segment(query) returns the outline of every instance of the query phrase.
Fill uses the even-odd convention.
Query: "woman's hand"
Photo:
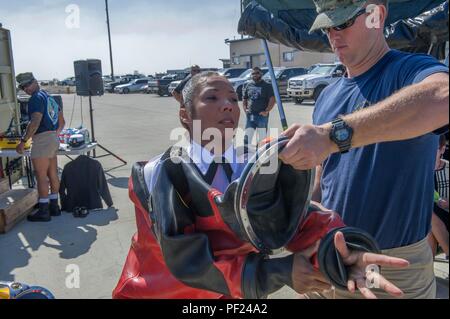
[[[372,283],[376,283],[377,288],[381,289],[393,296],[399,298],[403,296],[403,292],[393,284],[384,278],[381,274],[369,271],[367,266],[374,265],[395,268],[404,268],[409,266],[409,262],[406,260],[385,255],[349,250],[342,232],[338,232],[335,236],[335,246],[343,259],[345,265],[350,266],[349,279],[347,284],[348,290],[353,294],[355,291],[357,287],[363,296],[369,299],[377,299],[374,294],[366,284],[368,279]]]
[[[292,274],[293,289],[299,294],[303,294],[316,291],[321,292],[319,291],[331,290],[331,285],[320,271],[314,268],[310,261],[312,256],[316,253],[320,242],[318,242],[312,246],[301,252],[295,253]]]

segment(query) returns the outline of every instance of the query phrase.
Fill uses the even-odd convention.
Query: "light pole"
[[[242,18],[243,10],[244,8],[243,7],[244,3],[243,5],[243,0],[240,0],[240,18]],[[245,38],[244,37],[243,33],[242,35],[241,33],[241,39]]]
[[[113,82],[114,80],[114,75],[113,58],[112,51],[111,36],[109,18],[109,13],[108,0],[105,0],[106,11],[107,23],[108,34],[109,44],[110,61],[111,67],[111,78]]]

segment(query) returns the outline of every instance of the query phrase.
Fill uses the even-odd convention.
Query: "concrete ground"
[[[57,298],[111,298],[111,293],[117,282],[130,246],[131,238],[136,230],[133,208],[128,198],[127,185],[132,163],[137,161],[148,160],[164,151],[173,143],[168,139],[172,129],[180,126],[178,120],[178,107],[175,101],[171,98],[140,94],[128,95],[108,95],[93,98],[96,137],[101,144],[127,161],[128,165],[114,169],[107,174],[107,178],[114,202],[114,209],[93,212],[85,219],[76,219],[66,213],[46,224],[34,224],[23,221],[5,235],[0,235],[0,281],[16,281],[45,287],[52,291]],[[64,111],[67,123],[71,128],[83,123],[90,129],[88,101],[85,97],[81,106],[81,98],[73,95],[63,95]],[[310,123],[314,105],[307,102],[300,106],[285,102],[286,115],[289,122]],[[448,260],[436,264],[436,273],[439,278],[439,297],[448,299]],[[99,159],[106,170],[116,167],[122,163],[111,157]],[[294,298],[297,296],[289,289],[285,288],[271,298]],[[280,128],[279,114],[275,111],[271,117],[271,126]],[[67,162],[67,158],[60,158],[60,168]],[[245,123],[242,116],[241,126]]]

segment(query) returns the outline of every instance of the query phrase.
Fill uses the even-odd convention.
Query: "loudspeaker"
[[[82,96],[100,96],[104,94],[104,88],[102,74],[102,69],[101,60],[91,59],[87,60],[74,61],[74,65],[76,86],[76,91],[77,95]]]

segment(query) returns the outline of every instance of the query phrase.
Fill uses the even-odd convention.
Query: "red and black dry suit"
[[[163,185],[159,185],[159,191],[172,193],[164,195],[173,199],[164,203],[167,207],[160,206],[162,210],[171,212],[170,216],[162,216],[156,207],[152,209],[144,176],[145,163],[137,163],[133,168],[129,184],[129,196],[134,204],[138,231],[132,238],[132,244],[119,282],[113,293],[113,298],[177,299],[264,298],[286,285],[292,287],[293,255],[276,259],[271,259],[256,250],[254,246],[238,237],[226,221],[228,217],[222,216],[213,199],[219,192],[213,189],[208,191],[209,203],[191,209],[199,192],[192,189],[180,194]],[[288,246],[289,251],[295,252],[304,250],[326,235],[331,230],[344,226],[339,216],[332,212],[324,212],[311,205],[306,217]],[[317,260],[312,261],[318,267]]]

